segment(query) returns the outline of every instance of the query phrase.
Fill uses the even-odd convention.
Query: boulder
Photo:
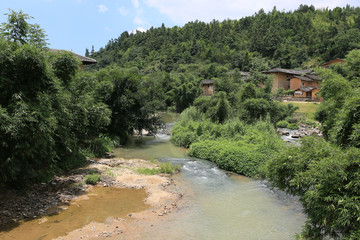
[[[299,134],[294,134],[290,137],[295,138],[300,138],[303,137]]]

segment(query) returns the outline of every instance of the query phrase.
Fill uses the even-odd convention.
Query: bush
[[[279,121],[276,125],[276,127],[281,128],[288,128],[289,123],[285,120],[281,120],[283,121]]]
[[[299,128],[298,124],[294,123],[289,123],[291,124],[288,124],[287,128],[294,130],[300,129]]]
[[[232,171],[246,176],[253,177],[259,175],[261,166],[266,162],[267,156],[256,149],[250,146],[242,146],[240,142],[233,142],[222,140],[224,141],[205,141],[192,144],[189,153],[192,156],[200,158],[209,160],[216,163],[219,167],[225,170]]]
[[[90,144],[90,150],[94,155],[96,157],[103,157],[105,156],[105,152],[110,152],[114,147],[114,141],[109,137],[105,135],[100,135],[99,137],[94,139]]]
[[[84,179],[84,180],[86,184],[96,185],[98,181],[99,182],[101,180],[101,176],[98,174],[88,174],[90,175],[86,175]]]
[[[268,142],[264,141],[260,143],[251,137],[250,137],[244,141],[239,141],[215,140],[206,140],[192,144],[190,148],[189,155],[199,158],[209,160],[216,163],[220,168],[250,177],[256,177],[263,173],[261,171],[269,156],[278,151],[278,149],[282,143],[281,140],[277,141],[273,139],[268,139]],[[246,142],[253,140],[253,144]]]
[[[164,162],[166,163],[161,163],[159,167],[159,172],[162,173],[168,174],[172,174],[180,170],[180,166],[176,166],[169,162]]]
[[[168,174],[173,174],[181,169],[180,168],[179,166],[176,166],[169,162],[164,162],[166,163],[161,163],[159,166],[159,168],[141,168],[137,169],[137,172],[140,174],[149,175],[153,175],[161,173]]]
[[[287,90],[282,93],[285,95],[290,96],[294,96],[294,92],[296,91],[293,90]]]
[[[359,174],[360,170],[360,150],[353,148],[344,150],[321,139],[311,137],[307,137],[302,140],[302,145],[299,147],[294,146],[282,149],[279,154],[273,155],[267,164],[266,169],[268,179],[277,187],[288,192],[299,196],[307,215],[307,219],[305,227],[302,234],[306,239],[323,239],[326,235],[334,238],[357,239],[352,237],[359,235],[360,223],[360,178]]]
[[[277,90],[275,94],[276,97],[282,97],[283,96],[285,91],[284,88],[281,88],[277,89]]]

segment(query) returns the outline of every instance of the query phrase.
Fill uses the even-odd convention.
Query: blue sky
[[[300,4],[312,4],[317,8],[333,8],[337,6],[343,7],[348,4],[355,7],[360,6],[360,0],[243,0],[0,0],[0,22],[6,21],[6,16],[2,15],[7,13],[9,8],[16,11],[21,10],[34,18],[30,23],[38,23],[45,31],[48,36],[49,47],[53,48],[71,50],[79,54],[85,54],[85,48],[91,49],[92,45],[94,45],[96,52],[100,47],[104,47],[109,40],[113,38],[117,38],[122,32],[137,29],[148,29],[152,26],[157,27],[164,23],[166,27],[181,26],[190,21],[199,20],[209,22],[213,19],[221,20],[228,19],[238,19],[242,17],[252,15],[262,8],[267,12],[272,10],[275,5],[278,10],[283,10],[287,11],[297,9]]]

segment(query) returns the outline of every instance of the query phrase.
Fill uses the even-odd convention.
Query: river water
[[[175,146],[169,142],[169,135],[160,134],[153,137],[146,137],[141,140],[134,140],[126,147],[117,149],[115,153],[116,157],[150,159],[155,158],[162,162],[168,161],[181,166],[181,173],[176,177],[184,193],[184,201],[186,201],[186,207],[182,209],[165,223],[155,227],[145,233],[143,239],[218,239],[247,239],[282,240],[295,239],[295,234],[300,232],[305,220],[302,207],[295,197],[290,196],[281,191],[271,189],[266,182],[253,180],[242,176],[230,174],[220,169],[211,162],[186,156],[186,150]]]

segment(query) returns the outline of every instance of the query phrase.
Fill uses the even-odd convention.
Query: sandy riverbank
[[[142,168],[153,168],[157,165],[147,161],[138,159],[125,160],[123,159],[100,159],[97,163],[89,165],[89,168],[95,168],[104,173],[110,173],[112,180],[110,184],[114,187],[120,187],[140,189],[144,188],[149,196],[145,199],[145,203],[149,205],[149,209],[138,213],[130,213],[125,217],[110,217],[103,223],[99,223],[93,222],[62,237],[57,238],[58,240],[79,239],[139,239],[143,231],[156,225],[161,223],[161,221],[165,221],[169,214],[176,212],[181,204],[182,194],[180,188],[177,188],[174,180],[168,175],[142,175],[137,173],[135,169]],[[100,184],[110,185],[108,181]]]

